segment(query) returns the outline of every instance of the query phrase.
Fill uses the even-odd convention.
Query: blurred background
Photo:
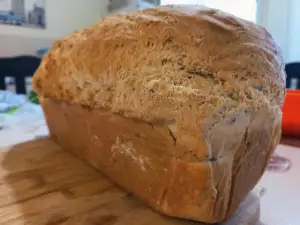
[[[64,36],[73,31],[90,25],[96,22],[102,17],[111,13],[128,12],[143,8],[161,4],[201,4],[226,11],[240,17],[254,22],[263,26],[268,29],[282,49],[286,62],[296,61],[300,60],[300,13],[300,1],[296,0],[228,0],[150,0],[146,1],[136,0],[86,0],[82,1],[64,0],[0,0],[0,57],[6,56],[26,54],[35,54],[37,49],[50,46],[53,41]],[[35,4],[35,14],[40,13],[37,11],[44,11],[40,17],[41,28],[37,29],[29,26],[8,24],[1,22],[1,14],[13,11],[18,16],[23,16],[27,24],[29,18],[27,11],[32,10]]]

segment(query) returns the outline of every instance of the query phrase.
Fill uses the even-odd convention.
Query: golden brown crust
[[[173,172],[164,177],[162,172],[148,172],[153,179],[161,174],[153,188],[153,194],[143,192],[142,188],[149,186],[151,179],[139,186],[121,177],[122,171],[114,173],[110,168],[96,165],[116,181],[140,197],[154,208],[169,215],[206,222],[214,222],[223,220],[233,214],[238,205],[256,183],[262,174],[268,159],[279,140],[281,116],[281,107],[283,103],[285,90],[285,77],[282,57],[278,48],[269,34],[262,28],[219,11],[196,6],[162,6],[127,14],[108,17],[88,29],[75,32],[64,39],[56,42],[49,53],[45,56],[40,67],[34,77],[34,87],[41,99],[45,97],[57,100],[61,102],[44,104],[50,130],[58,138],[60,143],[70,149],[76,149],[78,153],[93,163],[108,150],[115,146],[116,152],[122,151],[125,145],[116,138],[106,142],[104,137],[99,138],[102,145],[89,146],[91,122],[99,124],[99,130],[103,126],[112,135],[129,133],[130,145],[134,145],[140,156],[150,154],[154,162],[158,160],[153,155],[157,150],[152,144],[160,146],[159,150],[169,154],[165,163],[169,165],[167,170]],[[78,117],[84,119],[88,125],[69,122],[65,124],[64,134],[56,127],[63,126],[54,121],[55,116],[59,117],[60,113],[67,113],[72,120]],[[119,123],[115,124],[114,119],[108,122],[103,119],[91,116],[105,109],[111,119],[123,118]],[[140,139],[130,132],[141,128],[148,141],[142,145]],[[146,124],[150,124],[158,131],[143,130]],[[86,113],[82,106],[91,108],[90,113]],[[62,109],[62,102],[71,103]],[[103,131],[98,130],[95,135],[103,135]],[[46,104],[53,105],[53,110]],[[132,173],[138,169],[131,168]],[[163,167],[156,165],[157,170]],[[59,120],[63,124],[64,117]],[[81,128],[85,131],[75,131]],[[160,205],[154,205],[158,201]]]
[[[243,21],[218,11],[195,6],[169,7],[160,7],[147,9],[129,14],[107,17],[88,29],[77,31],[64,39],[56,42],[49,53],[45,57],[39,69],[34,77],[34,87],[36,91],[48,97],[94,107],[108,108],[114,112],[137,118],[151,120],[162,114],[178,120],[182,115],[185,119],[187,114],[192,114],[191,121],[182,121],[183,124],[199,124],[208,115],[225,102],[233,102],[253,105],[253,101],[260,107],[270,103],[279,105],[283,103],[284,76],[282,59],[279,50],[267,32],[263,29],[249,22]],[[203,110],[203,104],[206,109],[204,115],[192,115],[196,111]]]
[[[256,117],[246,131],[239,136],[234,136],[235,140],[228,140],[225,134],[224,140],[219,140],[221,144],[230,148],[233,153],[221,156],[217,159],[212,159],[205,157],[200,161],[196,161],[188,150],[188,146],[174,146],[173,140],[166,127],[128,119],[101,109],[92,109],[78,105],[73,105],[60,101],[40,98],[45,114],[51,135],[62,146],[80,156],[124,188],[140,198],[156,210],[167,215],[181,218],[210,223],[219,222],[231,217],[239,205],[256,183],[262,174],[269,158],[275,147],[280,137],[280,120],[260,115]],[[229,126],[227,132],[238,133],[241,122]],[[185,157],[181,156],[185,150]],[[217,134],[217,130],[212,131]]]

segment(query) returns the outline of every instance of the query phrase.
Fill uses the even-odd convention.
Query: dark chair
[[[300,62],[295,62],[291,63],[287,63],[285,66],[285,70],[287,75],[286,82],[286,86],[287,88],[300,89]]]
[[[39,67],[41,60],[40,58],[33,56],[15,56],[17,57],[0,58],[0,90],[5,90],[7,89],[5,81],[5,77],[11,77],[15,80],[16,92],[16,93],[21,94],[26,94],[26,85],[25,78],[28,77],[32,77],[37,68]]]

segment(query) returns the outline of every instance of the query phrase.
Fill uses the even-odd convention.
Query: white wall
[[[74,30],[89,26],[94,23],[107,14],[107,8],[108,0],[46,0],[46,15],[47,29],[44,30],[0,25],[0,56],[14,55],[28,53],[35,53],[36,49],[50,45],[54,40],[64,36]],[[267,28],[282,49],[284,57],[287,62],[292,61],[300,61],[300,0],[259,0],[258,23]],[[136,10],[136,6],[139,0],[130,0],[129,6],[119,11],[126,12]],[[195,2],[199,0],[172,0],[172,3]],[[161,0],[169,3],[171,0]],[[209,0],[201,0],[199,1],[211,1]]]
[[[141,9],[152,7],[155,5],[148,2],[141,0],[127,0],[128,2],[127,6],[114,11],[110,12],[110,14],[120,13],[124,13],[131,12]],[[123,0],[119,0],[121,1]]]
[[[300,61],[300,0],[260,0],[260,9],[258,23],[266,28],[271,34],[282,50],[284,58],[286,62],[296,61]]]
[[[32,29],[12,26],[4,25],[0,25],[0,56],[33,52],[40,47],[45,47],[44,44],[49,44],[56,39],[60,38],[78,29],[90,26],[98,21],[101,17],[106,15],[108,0],[46,0],[46,29]],[[22,41],[18,44],[16,40]]]
[[[290,0],[260,0],[258,25],[259,24],[266,28],[271,34],[277,43],[281,48],[283,53],[284,58],[287,59],[288,57],[288,47],[287,43],[288,31],[288,25],[287,27],[288,22],[289,4]]]
[[[161,4],[165,5],[168,4],[195,4],[204,5],[213,8],[219,9],[232,14],[241,18],[251,21],[255,21],[256,19],[256,1],[258,0],[161,0]]]
[[[108,0],[46,0],[46,17],[47,29],[30,29],[19,27],[3,25],[0,25],[0,34],[13,35],[32,37],[55,38],[61,37],[77,29],[81,28],[86,27],[98,21],[100,17],[106,15],[107,8],[107,4]]]
[[[288,29],[289,31],[287,39],[288,45],[288,50],[289,48],[287,60],[292,61],[299,61],[300,63],[300,0],[291,0],[290,8],[289,21],[289,25]]]
[[[2,35],[1,33],[0,38],[0,57],[6,57],[20,55],[28,54],[31,55],[36,55],[36,51],[41,48],[49,47],[53,43],[54,39],[48,38],[34,37],[30,37],[15,35]]]
[[[127,6],[122,8],[120,8],[114,11],[111,11],[110,14],[123,13],[125,13],[135,11],[137,10],[138,0],[127,0],[128,2]]]

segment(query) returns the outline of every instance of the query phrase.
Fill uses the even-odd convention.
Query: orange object
[[[283,135],[287,135],[298,136],[300,137],[300,90],[287,90],[286,97],[282,111],[283,112],[282,127],[282,131]]]

